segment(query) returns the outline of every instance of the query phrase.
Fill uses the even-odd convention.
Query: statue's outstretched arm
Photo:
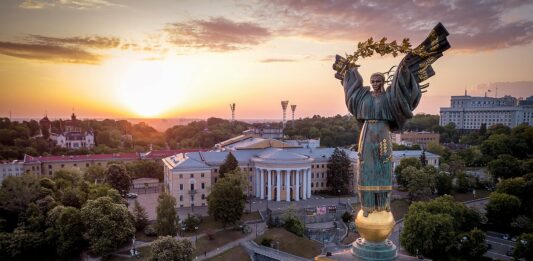
[[[358,104],[365,92],[363,85],[363,80],[360,74],[357,69],[357,67],[354,67],[347,70],[343,79],[342,83],[344,88],[346,103],[348,110],[354,115],[356,115],[357,109]]]

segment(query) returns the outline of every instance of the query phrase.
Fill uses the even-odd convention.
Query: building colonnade
[[[265,168],[255,167],[255,191],[256,197],[263,199],[281,201],[282,199],[288,202],[292,200],[295,201],[304,200],[311,197],[311,168]]]

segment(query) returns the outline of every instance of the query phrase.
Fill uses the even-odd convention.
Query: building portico
[[[279,201],[284,200],[288,202],[293,201],[305,200],[311,196],[311,164],[313,160],[311,157],[282,150],[275,150],[270,153],[251,158],[255,166],[255,183],[256,197],[263,199]]]

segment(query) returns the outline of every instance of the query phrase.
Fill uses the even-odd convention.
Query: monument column
[[[272,198],[272,184],[271,169],[267,169],[267,178],[268,182],[267,193],[267,200],[271,200]]]
[[[280,201],[281,182],[281,172],[280,174],[281,170],[280,169],[276,169],[277,177],[276,183],[277,183],[276,200],[276,201]]]
[[[259,197],[260,195],[260,171],[257,167],[255,170],[255,193],[256,197]]]
[[[285,172],[285,182],[286,200],[288,202],[290,202],[290,169],[286,169]]]
[[[308,181],[307,184],[307,198],[310,198],[311,196],[311,190],[312,192],[311,185],[312,180],[311,177],[311,168],[307,168],[306,170],[307,180]]]
[[[264,199],[264,194],[265,196],[264,190],[265,186],[264,177],[264,170],[262,169],[260,169],[260,199]]]
[[[299,201],[300,187],[299,170],[296,170],[295,177],[295,201]]]
[[[305,169],[301,169],[300,171],[302,175],[302,198],[303,200],[307,199],[307,178],[306,171]]]

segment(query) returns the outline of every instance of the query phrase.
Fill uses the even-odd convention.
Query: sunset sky
[[[439,107],[448,106],[450,95],[463,95],[466,88],[471,95],[482,95],[491,88],[490,96],[506,94],[521,97],[533,96],[533,1],[370,1],[305,1],[301,0],[245,1],[193,1],[79,0],[1,0],[0,5],[0,117],[8,117],[11,110],[13,117],[67,117],[74,110],[80,118],[127,117],[203,118],[212,116],[230,118],[229,103],[236,103],[236,117],[243,119],[272,119],[281,117],[281,99],[297,105],[296,118],[315,115],[330,116],[347,113],[342,89],[331,68],[335,55],[355,52],[357,43],[370,37],[397,40],[407,37],[416,46],[440,20],[448,30],[452,48],[433,65],[437,75],[429,79],[430,86],[416,112],[438,114]],[[402,55],[369,58],[359,61],[365,82],[374,71],[386,71],[401,60]]]

